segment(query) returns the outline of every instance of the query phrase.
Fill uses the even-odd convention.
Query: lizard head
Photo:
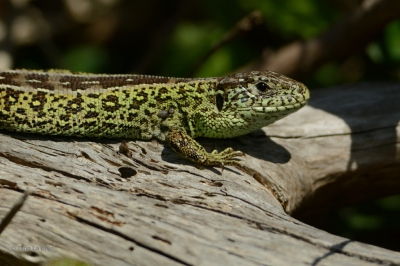
[[[234,107],[238,110],[262,109],[269,112],[278,112],[284,110],[284,107],[291,108],[300,108],[306,104],[310,96],[308,89],[304,84],[277,73],[270,71],[254,71],[249,73],[240,73],[227,76],[219,82],[217,90],[221,90],[223,95],[223,106],[219,106],[220,111],[225,108],[230,108]],[[219,99],[219,104],[221,104],[221,99]]]
[[[306,104],[310,96],[309,91],[306,86],[301,83],[287,77],[271,71],[254,71],[254,72],[234,74],[225,77],[220,80],[215,91],[216,99],[216,106],[220,115],[230,122],[229,128],[232,128],[230,136],[235,136],[247,133],[270,124],[298,110]]]

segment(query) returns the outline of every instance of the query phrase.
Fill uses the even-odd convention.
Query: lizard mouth
[[[306,105],[307,103],[307,101],[301,101],[303,102],[298,102],[294,104],[285,105],[275,106],[255,106],[243,107],[237,108],[239,112],[240,111],[246,111],[251,110],[262,113],[273,113],[283,111],[287,111],[293,109],[299,109]]]
[[[276,112],[288,110],[293,109],[298,109],[306,105],[308,101],[309,97],[309,93],[300,96],[294,97],[285,95],[270,97],[261,99],[257,101],[250,101],[252,100],[246,102],[246,106],[239,106],[237,109],[241,111],[252,110],[259,112]]]

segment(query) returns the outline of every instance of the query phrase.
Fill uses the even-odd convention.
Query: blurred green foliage
[[[399,65],[400,61],[400,20],[398,20],[393,23],[389,25],[386,29],[384,37],[384,45],[383,49],[387,48],[387,56],[386,60],[391,63]]]
[[[248,11],[254,10],[258,10],[262,12],[265,18],[266,22],[269,26],[287,39],[299,38],[306,39],[316,36],[318,34],[328,27],[339,15],[327,2],[315,0],[301,1],[292,0],[280,1],[276,1],[270,0],[266,1],[258,0],[251,0],[249,1],[243,0],[239,2],[243,8]]]
[[[399,227],[400,223],[400,195],[395,195],[393,196],[387,197],[374,201],[365,202],[356,206],[343,208],[337,212],[331,217],[330,222],[322,228],[328,232],[355,240],[375,245],[397,251],[400,251],[400,231]]]
[[[79,47],[67,50],[63,56],[63,61],[68,69],[74,69],[81,70],[85,72],[97,73],[101,73],[102,66],[107,63],[108,58],[110,55],[107,51],[97,46],[79,46]],[[72,68],[67,67],[69,66]]]

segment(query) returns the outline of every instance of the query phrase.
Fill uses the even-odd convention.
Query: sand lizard
[[[0,128],[13,131],[55,135],[86,137],[128,138],[145,140],[156,139],[168,142],[174,151],[186,158],[199,164],[213,166],[242,165],[236,158],[243,153],[229,148],[219,153],[215,151],[208,153],[194,138],[198,137],[227,138],[243,135],[270,124],[303,107],[309,98],[309,90],[301,83],[271,71],[258,71],[229,75],[225,77],[207,78],[175,78],[141,75],[115,75],[76,73],[65,71],[8,70],[0,72]]]

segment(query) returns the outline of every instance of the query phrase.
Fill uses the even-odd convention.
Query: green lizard
[[[215,151],[208,153],[194,138],[198,137],[229,138],[242,135],[270,124],[303,107],[309,98],[309,91],[303,84],[271,71],[264,71],[235,74],[224,77],[191,79],[185,78],[175,78],[141,75],[104,75],[76,73],[65,71],[47,71],[12,70],[0,72],[0,129],[41,134],[94,137],[125,138],[148,140],[155,138],[161,141],[167,141],[175,152],[186,158],[199,164],[213,166],[242,165],[234,158],[242,155],[242,152],[228,148],[219,153]]]

